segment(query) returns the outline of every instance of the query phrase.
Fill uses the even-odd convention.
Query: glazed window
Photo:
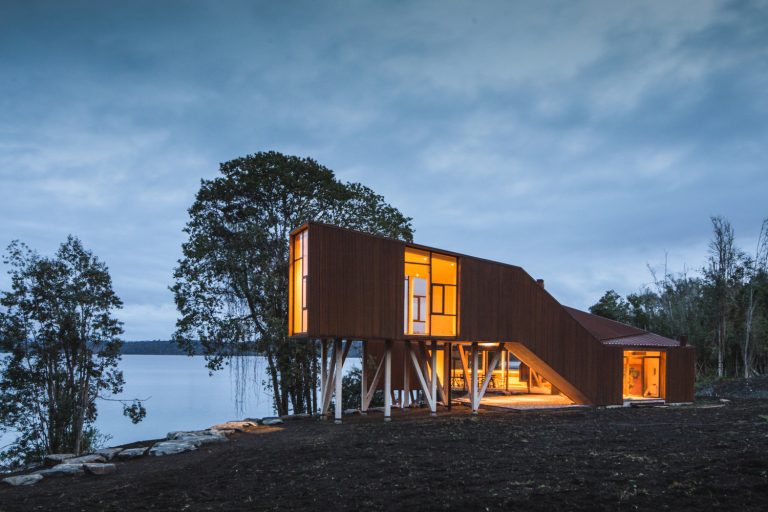
[[[405,248],[404,291],[404,333],[419,335],[456,336],[458,311],[457,302],[457,259],[451,256],[412,248]]]
[[[664,377],[662,373],[665,360],[665,353],[658,351],[624,351],[624,378],[623,395],[625,399],[664,398],[662,391]]]
[[[293,236],[291,253],[292,257],[291,266],[291,301],[289,314],[290,318],[291,334],[303,333],[307,331],[307,320],[308,316],[307,299],[308,257],[308,232],[306,229]]]

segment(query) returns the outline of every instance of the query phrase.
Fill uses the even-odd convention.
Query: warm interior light
[[[446,336],[457,336],[458,297],[457,288],[456,261],[455,257],[423,250],[407,247],[404,256],[405,263],[404,298],[404,334],[416,334]]]
[[[665,398],[663,393],[664,377],[662,370],[664,366],[666,353],[659,351],[634,351],[626,350],[624,354],[623,394],[624,398]]]

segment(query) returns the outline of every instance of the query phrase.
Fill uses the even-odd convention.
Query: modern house
[[[568,403],[602,406],[621,405],[633,400],[656,400],[674,403],[693,401],[695,350],[684,343],[561,305],[542,285],[519,267],[310,221],[292,232],[290,249],[289,334],[294,339],[320,340],[322,349],[321,410],[326,415],[333,394],[341,396],[341,369],[353,341],[363,341],[362,412],[366,412],[376,389],[384,390],[384,416],[388,421],[393,406],[407,407],[419,390],[434,415],[439,402],[449,407],[458,389],[466,390],[466,402],[475,414],[490,388],[514,399],[528,395],[555,396]],[[341,407],[336,407],[336,421],[341,419]]]

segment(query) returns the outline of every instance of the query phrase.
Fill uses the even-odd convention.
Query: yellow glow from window
[[[457,261],[455,257],[407,247],[404,256],[405,261],[404,270],[405,277],[404,288],[404,334],[416,334],[446,336],[457,336]]]
[[[663,378],[662,372],[665,359],[665,353],[658,351],[634,351],[629,350],[624,351],[623,392],[624,398],[663,398]]]
[[[456,258],[450,256],[433,253],[432,256],[432,272],[433,282],[436,283],[457,285],[457,279],[455,265]]]
[[[292,298],[290,306],[291,334],[303,333],[307,331],[308,324],[307,293],[308,261],[308,233],[306,229],[298,233],[293,236],[293,249],[292,253],[293,259],[291,263],[291,284]]]

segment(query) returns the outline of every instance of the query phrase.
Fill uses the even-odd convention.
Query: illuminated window
[[[404,306],[404,334],[447,336],[455,336],[457,331],[457,258],[450,256],[406,247],[405,251]]]
[[[657,351],[624,351],[624,379],[623,392],[624,398],[664,398],[662,391],[663,376],[662,371],[665,353]]]
[[[308,232],[306,229],[294,235],[292,242],[292,251],[293,261],[291,262],[292,296],[290,308],[290,315],[292,330],[292,334],[307,332],[307,318],[308,314],[307,305],[308,250]]]

